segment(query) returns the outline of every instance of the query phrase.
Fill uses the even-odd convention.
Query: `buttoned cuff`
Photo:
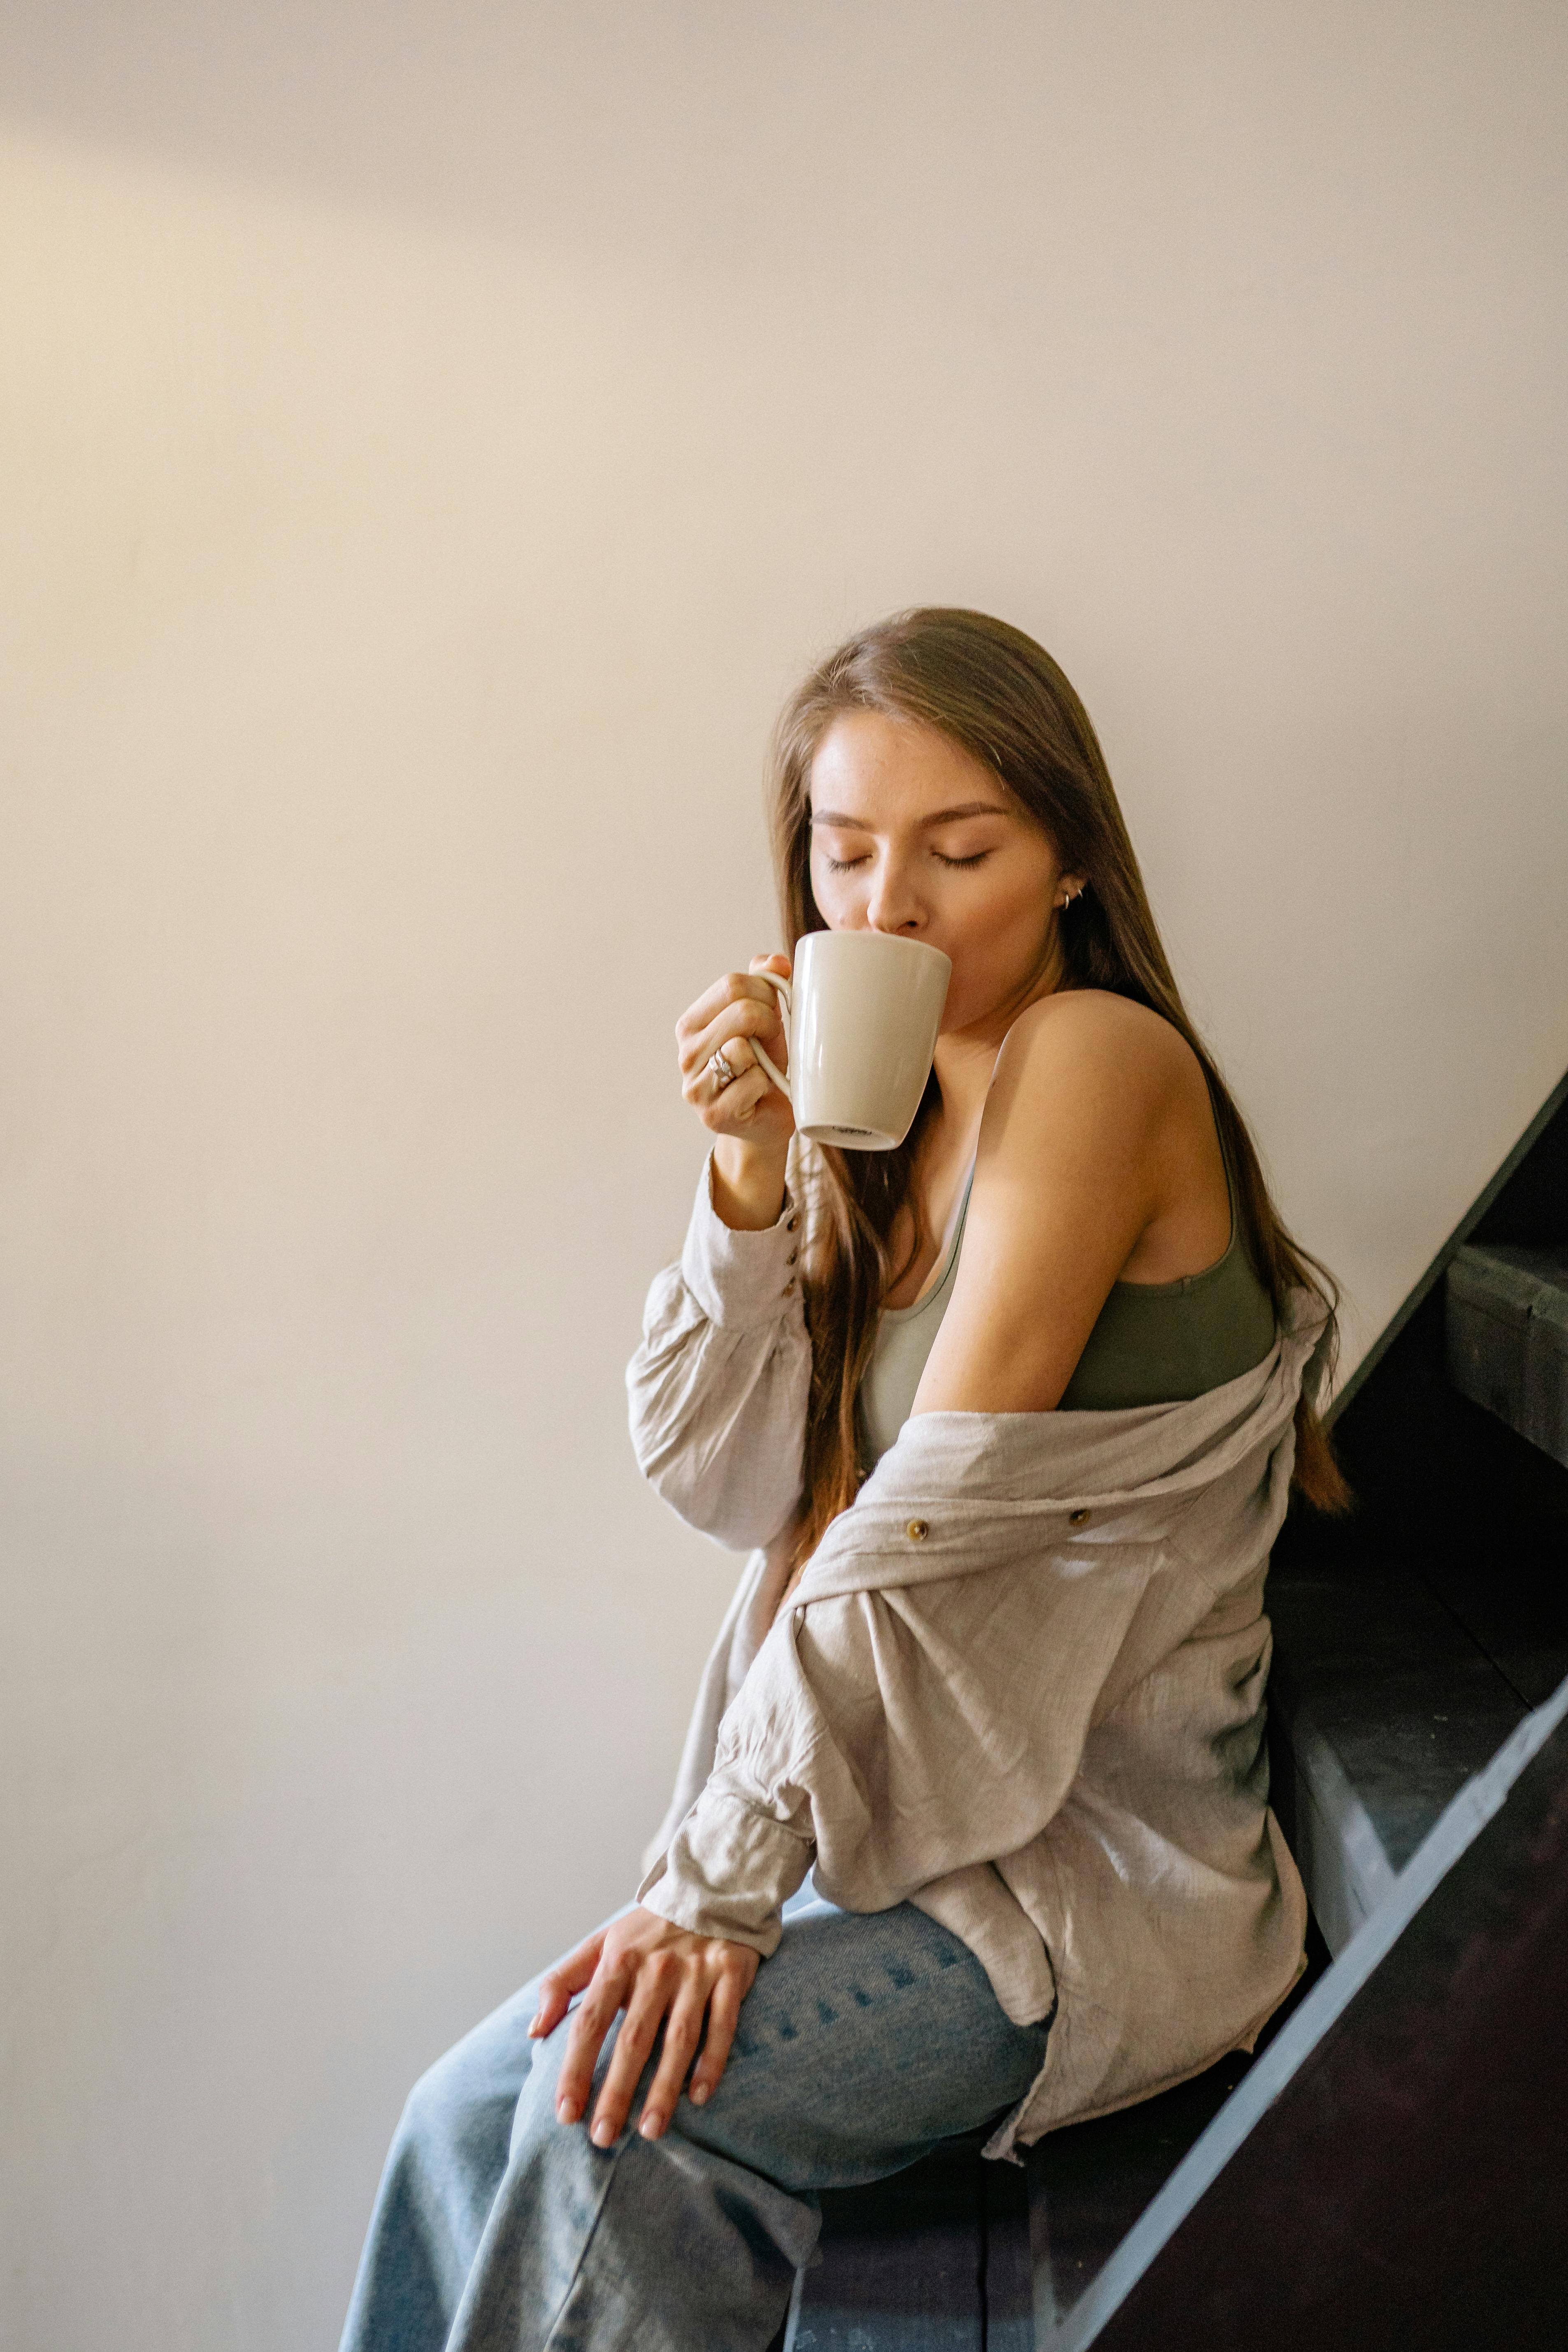
[[[731,1794],[708,1788],[683,1821],[665,1854],[652,1866],[637,1891],[637,1903],[692,1934],[747,1944],[765,1958],[771,1956],[780,1940],[782,1903],[805,1881],[816,1848],[810,1837],[759,1811]]]
[[[711,1324],[734,1330],[762,1326],[776,1318],[799,1298],[798,1254],[803,1235],[803,1218],[787,1188],[777,1223],[763,1231],[736,1231],[724,1224],[713,1208],[711,1197],[712,1157],[710,1153],[700,1178],[694,1207],[682,1254],[681,1272],[686,1286]]]

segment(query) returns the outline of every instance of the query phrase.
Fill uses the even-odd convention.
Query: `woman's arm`
[[[714,1142],[701,1179],[680,1263],[657,1277],[648,1295],[642,1341],[627,1370],[632,1438],[640,1467],[665,1500],[692,1527],[735,1550],[770,1542],[794,1514],[801,1491],[811,1356],[799,1292],[803,1217],[786,1185],[794,1116],[787,1097],[765,1078],[752,1043],[767,1037],[776,1058],[786,1053],[776,993],[761,973],[789,974],[789,959],[776,954],[754,959],[749,972],[726,974],[687,1009],[675,1027],[683,1097]],[[733,1074],[727,1078],[712,1066],[717,1055]]]
[[[763,1231],[732,1230],[720,1219],[711,1202],[711,1161],[702,1172],[681,1261],[657,1277],[648,1295],[642,1339],[627,1370],[631,1434],[639,1466],[659,1494],[689,1524],[734,1550],[770,1541],[793,1514],[800,1496],[812,1352],[801,1305],[798,1263],[804,1220],[787,1190],[777,1222]]]
[[[1031,1556],[1019,1559],[1020,1523],[1005,1507],[990,1521],[970,1521],[963,1541],[971,1565],[954,1577],[810,1600],[781,1612],[722,1723],[713,1773],[638,1895],[641,1905],[691,1933],[750,1944],[765,1958],[778,1943],[780,1908],[816,1859],[821,1884],[833,1899],[856,1911],[889,1908],[937,1879],[1023,1848],[1054,1818],[1077,1774],[1090,1722],[1109,1691],[1155,1662],[1130,1634],[1164,1554],[1149,1541],[1061,1543],[1024,1533]],[[869,1554],[896,1572],[906,1522],[857,1528],[858,1502],[830,1528],[810,1573]],[[1150,1634],[1159,1655],[1213,1604],[1194,1580],[1174,1577]],[[930,1540],[941,1540],[941,1490],[923,1499]],[[910,1425],[891,1453],[919,1447]]]
[[[619,2009],[627,2012],[591,2120],[595,2144],[607,2147],[626,2125],[637,2083],[663,2022],[666,2044],[638,2127],[652,2138],[665,2128],[700,2041],[689,2095],[700,2105],[717,2085],[757,1962],[778,1944],[781,1907],[816,1858],[825,1891],[854,1910],[887,1908],[942,1876],[1023,1847],[1058,1810],[1076,1771],[1091,1710],[1119,1659],[1155,1563],[1156,1547],[1124,1543],[1053,1561],[1027,1540],[1020,1574],[1017,1518],[1005,1512],[988,1538],[997,1552],[993,1573],[974,1565],[953,1578],[798,1602],[777,1619],[724,1719],[714,1772],[632,1908],[549,1972],[534,2032],[552,2032],[581,1991],[557,2089],[563,2123],[584,2117],[599,2049]],[[886,1497],[868,1513],[857,1503],[833,1525],[815,1560],[909,1549],[907,1501],[889,1511]],[[1190,1610],[1202,1616],[1213,1596],[1194,1587]],[[926,1499],[937,1541],[940,1499]],[[907,1429],[876,1477],[910,1442]],[[1165,1615],[1160,1640],[1180,1636]]]
[[[977,1160],[955,1287],[918,1390],[912,1412],[1049,1412],[1058,1403],[1112,1285],[1127,1272],[1153,1282],[1201,1269],[1224,1253],[1231,1218],[1225,1173],[1202,1066],[1177,1031],[1150,1010],[1101,992],[1073,992],[1039,1001],[1016,1021],[1000,1055],[982,1122]]]
[[[645,1475],[689,1524],[735,1549],[768,1542],[792,1517],[800,1493],[811,1358],[799,1291],[803,1218],[786,1186],[793,1118],[787,1098],[766,1080],[749,1041],[769,1035],[777,1059],[785,1053],[775,992],[753,975],[768,968],[788,976],[787,958],[755,959],[750,974],[728,974],[684,1013],[676,1030],[683,1094],[715,1141],[702,1174],[681,1260],[657,1277],[648,1295],[642,1341],[627,1370],[632,1441]],[[645,2137],[662,2134],[700,2042],[689,2095],[700,2105],[718,2084],[759,1955],[751,1945],[689,1935],[637,1906],[588,1938],[544,1976],[531,2035],[552,2032],[580,1993],[558,2084],[557,2116],[567,2125],[584,2117],[598,2052],[619,2011],[627,2012],[591,2120],[595,2145],[609,2146],[624,2127],[637,2079],[662,2027],[663,2053],[639,2122]],[[734,1075],[724,1078],[710,1066],[718,1052]]]

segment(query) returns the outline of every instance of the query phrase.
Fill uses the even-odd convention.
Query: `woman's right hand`
[[[689,1007],[675,1025],[684,1097],[715,1139],[714,1205],[722,1221],[735,1229],[761,1229],[775,1222],[783,1201],[787,1150],[795,1122],[790,1102],[758,1063],[750,1042],[755,1037],[779,1067],[786,1066],[785,1034],[778,994],[759,974],[768,970],[790,977],[790,961],[777,953],[752,959],[747,973],[728,972]],[[727,1083],[711,1066],[712,1055],[720,1052],[737,1076]]]

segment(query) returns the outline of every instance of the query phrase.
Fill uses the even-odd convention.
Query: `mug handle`
[[[787,1049],[793,1054],[793,1042],[790,1034],[793,1018],[793,1002],[790,982],[773,972],[763,971],[752,975],[767,982],[782,998]],[[793,1100],[789,1081],[755,1038],[748,1041],[759,1064],[773,1085],[789,1099]]]

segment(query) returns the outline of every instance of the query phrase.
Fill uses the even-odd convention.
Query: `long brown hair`
[[[1330,1311],[1325,1351],[1331,1376],[1339,1289],[1325,1268],[1295,1243],[1276,1213],[1248,1129],[1186,1013],[1165,956],[1103,754],[1086,710],[1058,663],[1025,633],[975,611],[919,607],[894,615],[853,636],[814,669],[784,709],[775,731],[772,761],[773,842],[784,922],[792,956],[802,935],[826,927],[810,880],[810,768],[829,724],[846,711],[870,710],[934,728],[985,764],[1047,834],[1063,866],[1087,882],[1060,923],[1064,988],[1101,988],[1147,1006],[1169,1022],[1192,1047],[1204,1070],[1236,1182],[1242,1242],[1279,1314],[1292,1286],[1312,1291]],[[940,1098],[934,1075],[908,1138],[894,1152],[864,1153],[806,1146],[810,1207],[803,1288],[813,1359],[797,1559],[805,1558],[861,1483],[856,1397],[872,1352],[882,1299],[894,1278],[889,1241],[901,1211],[921,1213],[910,1192],[920,1139]],[[1342,1510],[1351,1499],[1312,1397],[1304,1391],[1297,1408],[1294,1486],[1319,1510]]]

